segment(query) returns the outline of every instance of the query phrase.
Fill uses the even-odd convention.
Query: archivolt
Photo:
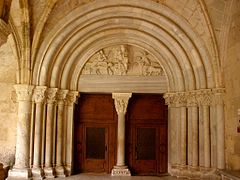
[[[113,1],[98,1],[87,4],[76,9],[58,23],[50,32],[48,36],[41,45],[37,55],[33,73],[33,84],[38,85],[46,85],[52,87],[57,87],[62,89],[79,90],[78,81],[82,68],[88,59],[96,52],[102,48],[117,44],[131,44],[145,49],[159,60],[168,78],[169,91],[186,91],[205,88],[211,88],[215,87],[219,80],[214,78],[218,77],[214,71],[213,64],[208,52],[203,42],[191,28],[189,24],[165,6],[149,1],[141,2],[137,0],[127,1],[129,0],[115,0]]]

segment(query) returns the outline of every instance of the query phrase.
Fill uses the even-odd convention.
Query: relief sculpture
[[[152,55],[147,52],[146,51],[136,47],[127,45],[121,45],[117,46],[114,46],[102,49],[93,55],[88,61],[85,65],[82,71],[82,74],[107,75],[125,75],[146,76],[163,76],[164,73],[159,62],[154,59]]]

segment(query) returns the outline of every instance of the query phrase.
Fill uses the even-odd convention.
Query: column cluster
[[[205,176],[206,172],[211,171],[214,169],[224,169],[225,160],[224,157],[224,114],[223,110],[224,106],[223,101],[224,89],[220,88],[216,89],[204,89],[187,92],[166,93],[164,96],[166,103],[169,108],[169,160],[169,171],[174,175],[192,177],[199,177]]]
[[[31,177],[41,179],[45,177],[49,178],[52,177],[64,177],[72,173],[73,157],[72,159],[73,143],[73,116],[74,104],[76,101],[79,93],[76,91],[61,90],[56,88],[48,88],[45,86],[39,86],[17,85],[15,87],[18,99],[19,108],[18,111],[17,144],[16,149],[16,161],[13,170],[10,171],[9,178],[14,177],[30,178]]]

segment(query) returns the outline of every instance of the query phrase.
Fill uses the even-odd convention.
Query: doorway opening
[[[105,173],[109,174],[116,163],[117,137],[117,114],[114,105],[114,101],[111,94],[82,94],[75,109],[75,120],[74,133],[75,137],[74,158],[74,167],[75,173]],[[126,150],[126,164],[130,169],[132,175],[150,175],[157,176],[167,173],[167,140],[167,107],[163,98],[162,95],[133,94],[129,101],[126,117]]]

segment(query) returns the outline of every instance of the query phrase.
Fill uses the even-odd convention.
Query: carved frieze
[[[88,61],[83,68],[82,74],[88,75],[92,74],[97,75],[117,75],[150,76],[163,76],[164,74],[163,70],[161,66],[157,60],[150,54],[146,51],[142,49],[133,46],[127,45],[119,45],[117,46],[113,46],[106,48],[102,49],[93,55]]]

